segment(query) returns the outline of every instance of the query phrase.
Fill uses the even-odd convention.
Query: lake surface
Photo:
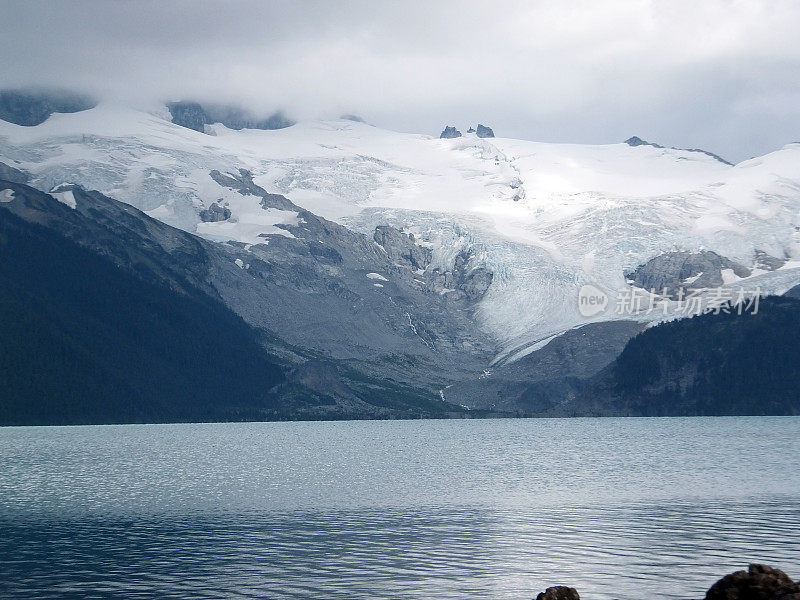
[[[56,428],[0,428],[0,597],[7,599],[73,598],[466,599],[528,600],[549,585],[571,584],[587,599],[701,598],[715,579],[750,562],[767,562],[800,579],[800,418],[746,418],[606,419],[348,422],[111,426]]]

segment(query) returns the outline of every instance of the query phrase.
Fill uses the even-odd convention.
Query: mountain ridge
[[[709,250],[750,269],[760,252],[790,259],[780,270],[743,279],[742,285],[759,285],[769,293],[781,293],[800,280],[794,273],[799,240],[795,229],[798,178],[792,168],[800,154],[796,145],[732,167],[698,153],[647,146],[546,144],[501,138],[439,140],[429,136],[400,134],[348,120],[305,122],[280,130],[233,130],[214,124],[212,137],[177,126],[164,117],[103,104],[92,110],[53,117],[38,127],[18,128],[0,122],[0,156],[31,173],[32,185],[47,191],[67,180],[106,192],[167,223],[214,240],[253,244],[261,233],[279,233],[290,214],[266,211],[208,178],[208,172],[235,173],[245,168],[262,189],[288,197],[298,207],[371,238],[376,226],[388,225],[416,236],[417,243],[432,249],[431,269],[451,271],[460,252],[469,251],[474,262],[494,274],[492,283],[476,307],[475,322],[485,336],[501,340],[499,358],[520,356],[543,340],[586,323],[573,300],[582,284],[590,282],[613,293],[628,286],[624,276],[663,252]],[[616,316],[602,313],[593,320],[613,320]]]
[[[0,224],[4,229],[2,257],[6,311],[0,333],[4,341],[3,385],[2,402],[5,423],[120,422],[178,420],[263,420],[309,418],[395,418],[459,414],[463,409],[442,403],[436,392],[393,381],[387,372],[377,379],[352,365],[306,348],[294,348],[267,329],[255,328],[229,309],[215,285],[214,273],[226,263],[232,273],[243,272],[222,247],[157,222],[134,208],[75,186],[69,188],[75,206],[22,184],[1,181]],[[111,389],[120,391],[117,411],[104,413],[96,403],[94,412],[56,418],[42,401],[87,396],[95,402],[112,394]],[[41,331],[40,346],[58,345],[72,350],[39,352],[39,375],[27,360],[25,330]],[[228,379],[217,370],[216,383],[198,388],[187,383],[208,369],[208,355],[225,352],[221,367],[230,371]],[[77,369],[71,384],[62,390],[66,358],[73,368],[81,356],[97,369],[102,385],[98,389],[91,371]],[[98,366],[108,358],[140,352],[138,345],[130,343],[128,331],[134,331],[151,351],[135,359],[118,358],[112,369]],[[311,365],[319,365],[338,386],[324,391],[305,376]],[[158,385],[142,380],[141,362],[152,363],[143,373],[170,372]],[[244,376],[231,365],[252,365],[255,361],[274,366]],[[203,331],[223,327],[232,334],[208,333],[193,345],[193,326]],[[158,348],[180,338],[182,349],[164,356]],[[189,369],[190,357],[202,351],[206,362]],[[100,334],[107,322],[118,323],[117,334]],[[37,417],[26,412],[25,403],[46,411]],[[35,393],[25,382],[38,382],[48,393]],[[214,392],[225,399],[215,402],[201,400]],[[125,412],[141,402],[150,407],[138,412]],[[259,383],[270,368],[273,375],[266,386]],[[55,374],[44,368],[52,362]],[[70,322],[87,324],[74,329]],[[58,291],[47,291],[53,281]],[[152,300],[133,301],[144,295]],[[177,395],[176,384],[186,391]],[[28,413],[30,419],[14,420]],[[129,312],[137,321],[126,320]]]
[[[61,424],[211,420],[259,420],[355,418],[522,416],[631,416],[705,414],[800,414],[791,392],[798,376],[792,369],[793,357],[785,352],[800,322],[800,301],[791,297],[763,300],[758,316],[705,315],[658,326],[641,333],[642,325],[632,321],[592,324],[558,338],[524,358],[484,373],[477,388],[465,380],[435,393],[392,378],[388,371],[359,372],[359,362],[334,361],[306,348],[292,348],[269,331],[254,329],[229,309],[210,278],[218,245],[161,224],[131,207],[76,186],[62,186],[51,196],[19,183],[0,181],[0,305],[0,338],[5,349],[0,361],[0,424]],[[738,394],[719,392],[744,374],[746,385],[736,384]],[[422,363],[404,363],[413,378],[425,370]],[[664,371],[664,356],[673,362]],[[254,186],[246,177],[239,184]]]
[[[220,124],[203,127],[205,134],[170,122],[169,116],[104,104],[78,113],[55,114],[38,126],[26,127],[0,122],[0,175],[59,201],[58,219],[46,207],[2,202],[22,216],[179,294],[196,289],[219,302],[259,333],[262,346],[281,363],[290,383],[281,384],[288,398],[310,393],[321,406],[337,406],[346,414],[379,414],[352,400],[379,388],[401,406],[406,389],[418,410],[432,397],[463,406],[458,411],[533,414],[548,410],[561,398],[577,398],[587,382],[608,366],[643,328],[683,316],[680,294],[666,287],[685,289],[708,303],[716,294],[733,296],[757,288],[764,294],[781,294],[800,284],[800,175],[796,170],[800,144],[733,166],[701,153],[646,144],[586,146],[470,136],[447,139],[390,132],[352,120],[301,122],[282,130],[232,129]],[[587,287],[607,296],[603,310],[588,316],[581,313],[577,296]],[[333,364],[343,382],[329,385],[341,395],[331,405],[322,390],[331,373],[325,364]]]

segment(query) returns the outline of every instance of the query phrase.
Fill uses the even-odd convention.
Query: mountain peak
[[[733,166],[733,164],[716,154],[699,148],[682,148],[670,147],[670,149],[688,152],[695,152],[704,154],[724,164]],[[642,139],[637,136],[633,136],[624,141],[626,144],[632,147],[645,146],[650,146],[656,148],[666,148],[659,144],[647,141]]]
[[[633,136],[629,138],[623,142],[629,145],[629,146],[634,147],[645,145],[651,146],[659,148],[664,147],[657,144],[649,142],[637,136]]]
[[[462,133],[453,126],[446,126],[440,135],[440,139],[451,139],[461,137]]]
[[[493,130],[489,127],[485,126],[479,123],[475,132],[478,138],[491,138],[495,137]]]

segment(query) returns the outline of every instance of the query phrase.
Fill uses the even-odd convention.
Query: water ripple
[[[800,576],[800,518],[798,446],[800,419],[651,420],[647,419],[442,423],[274,424],[96,428],[25,428],[0,430],[0,597],[11,600],[107,598],[154,599],[264,598],[271,599],[459,599],[528,600],[544,587],[561,583],[577,586],[583,597],[600,599],[699,598],[717,578],[750,562],[766,562]]]

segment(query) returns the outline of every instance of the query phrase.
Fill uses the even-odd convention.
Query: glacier
[[[371,237],[377,225],[390,225],[413,235],[417,243],[431,249],[431,268],[449,269],[462,251],[470,251],[472,267],[483,266],[493,273],[492,283],[474,311],[479,328],[497,344],[494,364],[517,360],[562,333],[588,323],[621,319],[611,308],[588,319],[578,312],[578,290],[589,283],[613,296],[631,286],[625,274],[664,252],[713,251],[752,270],[744,279],[725,272],[725,287],[732,291],[757,288],[766,293],[782,293],[800,282],[800,143],[731,166],[701,152],[622,143],[603,145],[556,144],[467,134],[455,139],[395,132],[347,119],[304,121],[280,130],[231,130],[218,123],[199,132],[173,124],[163,107],[143,110],[107,103],[82,112],[54,115],[38,126],[26,127],[0,121],[0,160],[31,174],[33,186],[46,191],[71,183],[117,198],[170,225],[220,243],[230,240],[249,246],[268,243],[273,236],[292,237],[286,226],[297,225],[298,212],[260,206],[259,197],[239,194],[210,176],[211,171],[234,174],[245,168],[267,192],[285,195],[297,206]],[[230,219],[204,223],[199,214],[214,203],[230,211]],[[649,323],[675,317],[675,312],[644,311],[623,317]],[[758,252],[786,261],[773,271],[758,268]],[[366,276],[376,284],[383,275],[370,273]]]

